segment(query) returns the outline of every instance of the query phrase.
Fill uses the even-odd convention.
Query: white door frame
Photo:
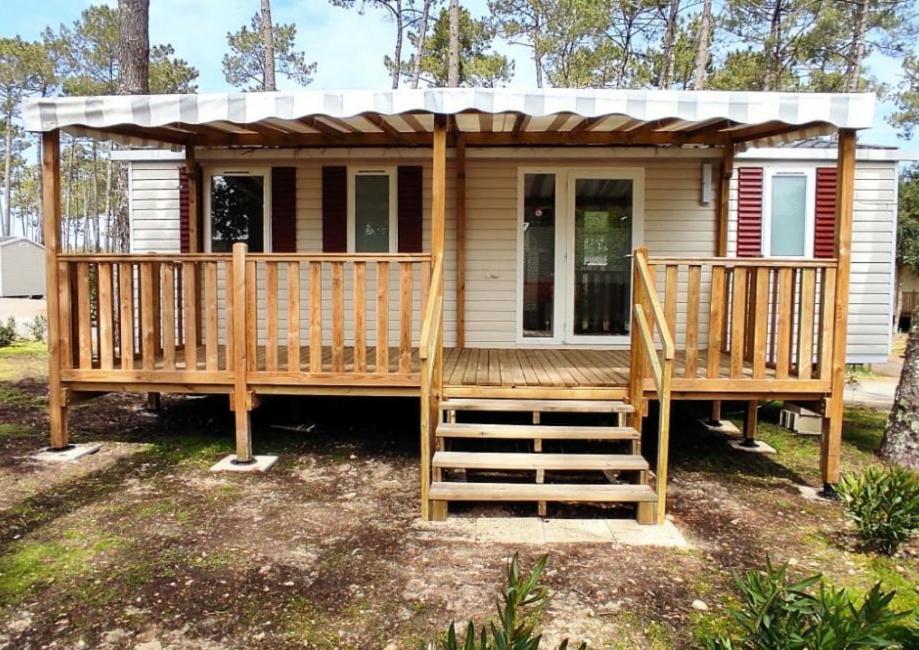
[[[539,167],[518,167],[517,218],[517,293],[515,324],[516,344],[538,347],[543,346],[590,346],[628,347],[630,340],[629,336],[574,335],[574,222],[575,183],[578,178],[597,178],[633,181],[632,249],[642,245],[644,238],[644,168],[611,166],[595,167],[579,167],[555,165]],[[555,210],[556,214],[555,277],[554,298],[554,335],[550,337],[523,337],[523,257],[524,181],[525,174],[555,174],[556,184]]]

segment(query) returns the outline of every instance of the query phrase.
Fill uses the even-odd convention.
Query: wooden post
[[[744,447],[755,448],[758,446],[755,439],[756,437],[758,421],[758,400],[750,400],[747,404],[747,410],[742,444]]]
[[[247,386],[247,346],[246,341],[247,321],[246,317],[247,291],[255,288],[246,286],[246,261],[247,245],[243,243],[234,243],[232,250],[232,263],[231,276],[233,296],[232,303],[235,307],[232,311],[232,326],[229,331],[233,339],[232,344],[234,383],[232,402],[235,418],[236,456],[232,462],[236,464],[250,464],[255,462],[252,452],[251,425],[251,417],[252,399]]]
[[[728,144],[723,147],[716,220],[716,244],[715,248],[716,256],[721,257],[727,256],[728,232],[730,201],[730,184],[734,169],[735,148],[733,144]],[[714,400],[712,404],[712,409],[709,423],[716,426],[721,426],[722,409],[720,400]]]
[[[844,409],[843,396],[846,378],[845,367],[847,344],[847,330],[850,278],[856,137],[856,132],[851,129],[840,129],[838,136],[836,216],[836,231],[835,236],[837,264],[835,300],[835,311],[832,350],[831,394],[827,401],[821,445],[821,472],[824,484],[824,495],[834,495],[833,486],[839,481],[841,444]]]
[[[431,501],[429,497],[432,472],[433,441],[436,435],[436,427],[440,420],[439,401],[442,394],[442,312],[435,315],[441,325],[436,344],[437,348],[433,358],[428,359],[425,363],[435,363],[433,382],[429,388],[422,379],[420,403],[421,413],[420,467],[421,505],[421,519],[443,520],[447,514],[447,502]],[[440,268],[442,274],[442,260],[444,252],[445,233],[446,185],[446,117],[442,115],[435,115],[432,158],[432,205],[431,246],[432,268]],[[436,291],[443,292],[442,282]],[[425,372],[424,361],[421,373]],[[432,287],[436,287],[432,281]]]
[[[58,276],[58,256],[60,252],[60,133],[56,130],[42,134],[42,213],[45,260],[48,336],[49,371],[48,377],[49,395],[50,449],[63,450],[69,447],[67,407],[61,381],[61,312]]]
[[[456,244],[456,348],[462,348],[465,343],[465,255],[466,233],[466,162],[465,141],[460,133],[456,133],[455,162],[456,168],[455,209]]]
[[[196,161],[194,144],[190,143],[185,147],[186,163],[186,175],[188,183],[188,209],[189,221],[188,226],[189,252],[194,253],[199,252],[199,234],[198,230],[200,221],[199,190],[200,180],[199,168]]]

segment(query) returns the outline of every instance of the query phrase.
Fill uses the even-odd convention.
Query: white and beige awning
[[[341,90],[337,91],[308,90],[293,92],[34,98],[23,101],[23,114],[26,130],[40,132],[61,129],[72,134],[112,139],[129,144],[161,144],[210,146],[421,145],[429,143],[436,116],[446,116],[452,134],[461,134],[473,146],[525,144],[719,145],[732,142],[774,145],[845,129],[861,129],[873,126],[875,103],[874,94],[773,93],[751,92],[572,89],[459,89]]]

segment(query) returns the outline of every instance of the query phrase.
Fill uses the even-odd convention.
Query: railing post
[[[247,361],[248,347],[246,339],[247,327],[247,291],[255,289],[247,284],[246,263],[247,245],[243,243],[234,243],[232,251],[232,258],[230,274],[233,292],[231,322],[232,349],[233,355],[232,366],[234,381],[231,404],[234,411],[235,427],[236,455],[232,462],[236,464],[250,464],[255,462],[252,451],[251,426],[251,412],[253,401],[247,385]]]
[[[631,320],[630,327],[631,346],[630,351],[630,398],[634,411],[632,417],[631,426],[641,432],[641,425],[644,414],[643,384],[644,374],[644,361],[642,353],[642,346],[634,318],[634,308],[629,310]],[[633,275],[632,284],[633,298],[632,302],[635,307],[643,304],[643,286],[637,265],[644,260],[645,250],[642,246],[633,251]],[[638,449],[635,453],[640,453]]]
[[[61,355],[62,321],[59,290],[70,292],[70,286],[59,287],[58,260],[60,249],[60,140],[59,131],[42,133],[42,211],[45,254],[46,294],[47,304],[49,371],[49,404],[50,448],[54,450],[65,450],[69,445],[67,406],[62,386],[61,377],[62,360]],[[68,313],[64,320],[69,321]]]

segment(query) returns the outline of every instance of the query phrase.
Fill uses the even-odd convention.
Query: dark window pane
[[[523,337],[552,337],[554,333],[555,246],[556,234],[555,206],[556,180],[555,174],[524,174],[523,253],[524,257],[523,280]]]
[[[236,176],[226,175],[212,177],[211,190],[211,251],[216,252],[229,252],[235,242],[247,242],[250,252],[264,252],[264,178],[260,176]]]
[[[577,179],[575,185],[575,224],[574,333],[580,335],[623,335],[629,332],[631,268],[632,230],[632,181],[615,179]]]
[[[362,253],[382,253],[389,252],[390,235],[389,230],[390,204],[390,176],[383,174],[363,174],[355,176],[355,251]]]

